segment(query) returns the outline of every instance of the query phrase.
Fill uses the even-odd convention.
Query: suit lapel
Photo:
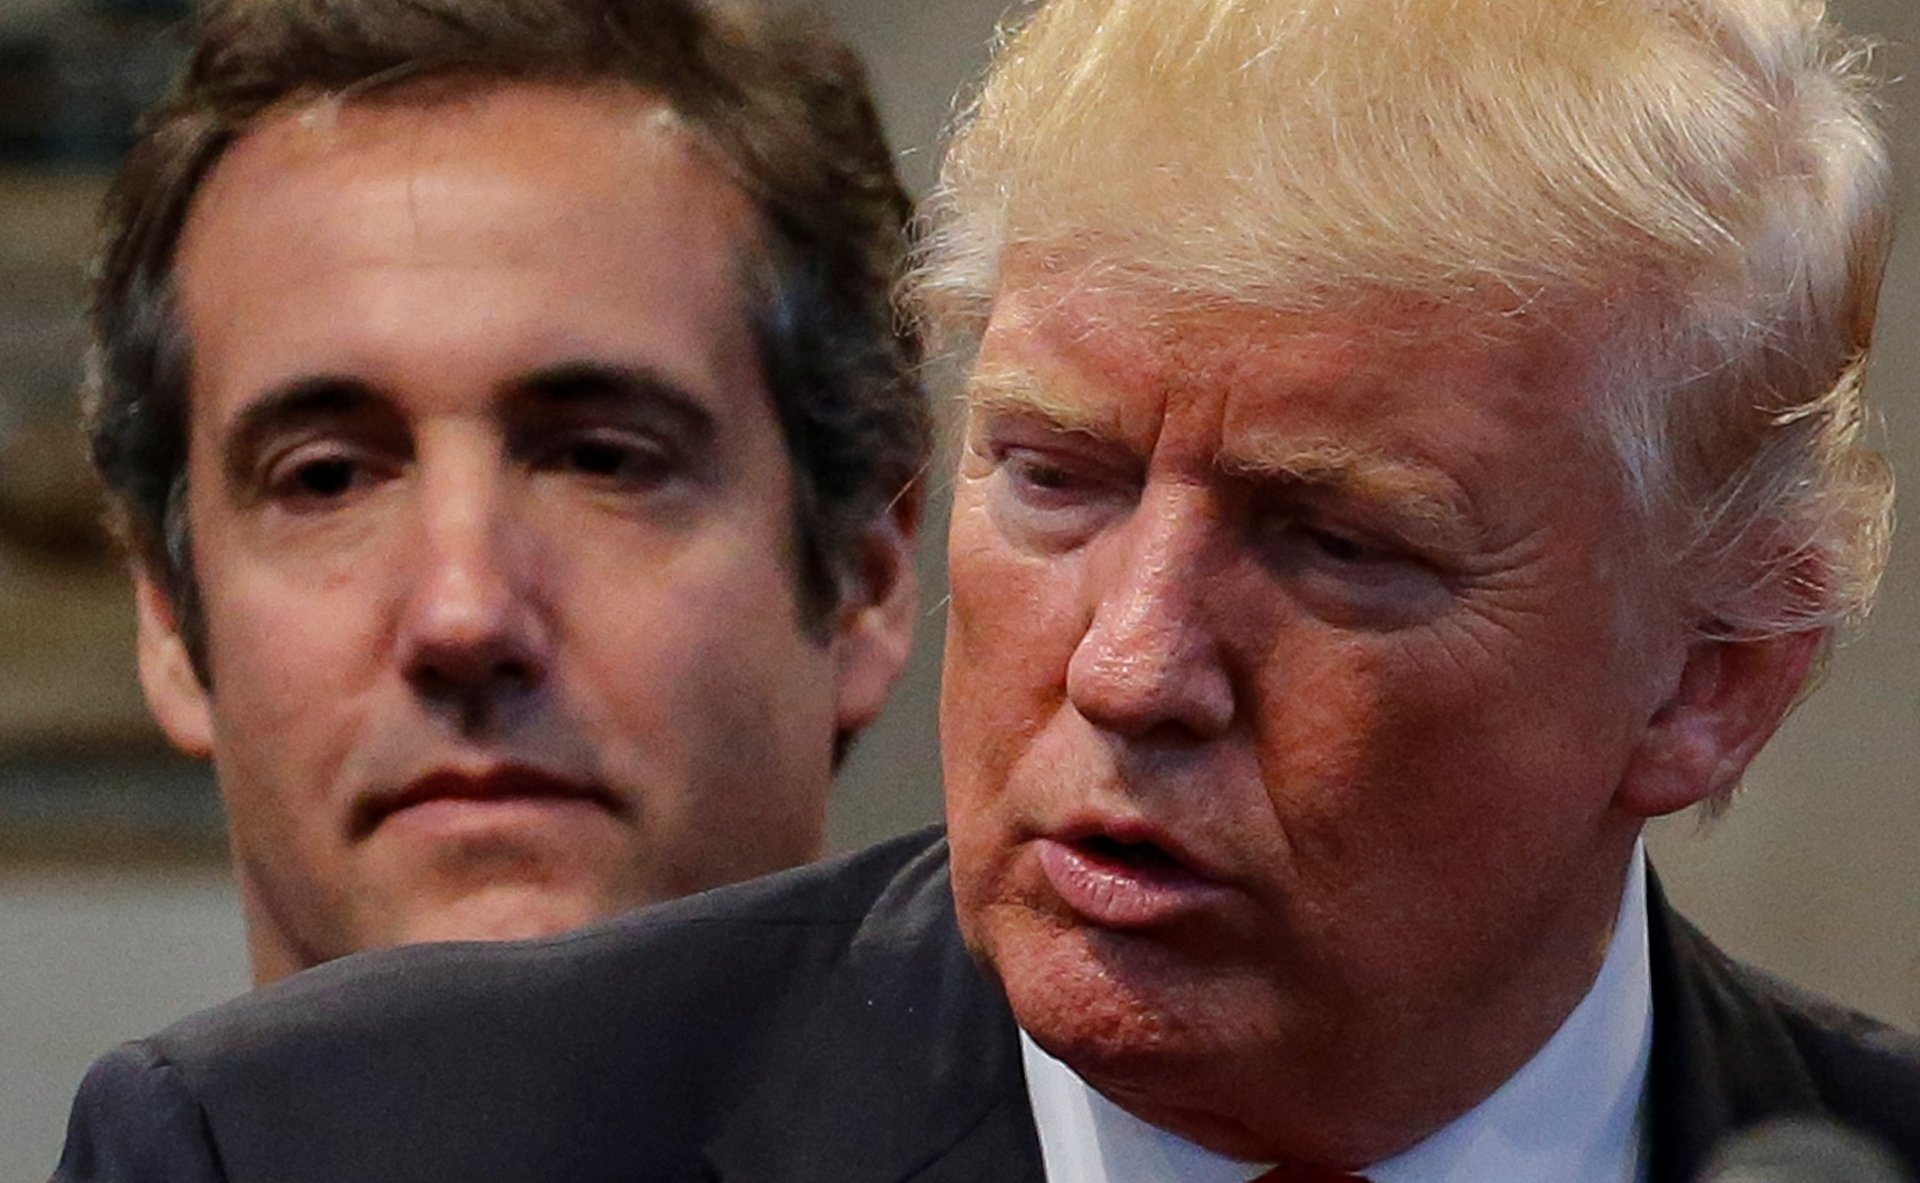
[[[998,989],[986,980],[961,943],[952,907],[943,842],[903,870],[869,912],[808,1018],[792,1027],[793,1043],[777,1051],[752,1094],[707,1149],[711,1177],[730,1183],[933,1183],[1042,1183],[1039,1152],[1027,1101],[1015,1025]]]
[[[1697,1178],[1713,1148],[1728,1135],[1765,1118],[1786,1113],[1821,1113],[1824,1107],[1797,1047],[1775,1014],[1735,977],[1725,956],[1669,906],[1657,881],[1649,877],[1649,927],[1655,1032],[1650,1056],[1647,1116],[1650,1149],[1648,1183],[1686,1183]]]

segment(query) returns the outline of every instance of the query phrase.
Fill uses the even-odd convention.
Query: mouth
[[[621,817],[629,812],[628,804],[599,782],[566,776],[529,766],[509,764],[476,769],[442,768],[424,774],[395,789],[372,793],[355,804],[349,828],[355,840],[367,837],[397,815],[435,813],[459,815],[498,813],[507,810],[590,809]]]
[[[1186,866],[1177,858],[1152,840],[1128,840],[1104,834],[1094,834],[1073,844],[1089,860],[1139,874],[1147,875],[1183,872]]]
[[[1217,878],[1207,873],[1168,837],[1141,824],[1115,823],[1068,829],[1036,842],[1040,867],[1050,886],[1067,908],[1095,926],[1116,929],[1143,929],[1171,923],[1219,903],[1230,889]]]

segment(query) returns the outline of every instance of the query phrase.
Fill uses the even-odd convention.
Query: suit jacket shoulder
[[[170,1183],[211,1183],[224,1178],[205,1127],[203,1113],[181,1081],[177,1070],[160,1056],[149,1042],[127,1044],[98,1060],[81,1086],[67,1134],[67,1147],[55,1180],[166,1180]],[[138,1113],[138,1124],[117,1122],[115,1114]]]
[[[1671,908],[1655,883],[1650,890],[1650,932],[1653,963],[1655,1034],[1650,1073],[1649,1125],[1653,1149],[1653,1183],[1695,1179],[1716,1144],[1729,1135],[1772,1119],[1799,1115],[1837,1123],[1871,1135],[1888,1147],[1920,1178],[1920,1038],[1806,992],[1729,956]]]
[[[561,937],[523,943],[422,946],[349,957],[199,1015],[100,1061],[81,1090],[57,1180],[184,1178],[340,1183],[356,1180],[676,1180],[712,1177],[706,1148],[714,1142],[745,1163],[761,1152],[755,1131],[805,1137],[785,1154],[833,1145],[833,1130],[799,1130],[765,1095],[768,1080],[803,1087],[795,1065],[814,1064],[828,1076],[894,1057],[860,1045],[917,1013],[922,1028],[945,1008],[973,1009],[994,998],[959,945],[946,886],[945,843],[928,831],[839,860],[665,905]],[[964,1098],[914,1124],[921,1135],[945,1121],[976,1122],[998,1096]],[[121,1167],[133,1162],[205,1163],[200,1174]],[[873,1127],[856,1108],[840,1115],[869,1144]],[[806,1101],[826,1101],[825,1084],[814,1084]],[[850,1077],[838,1093],[872,1086]]]
[[[101,1059],[81,1089],[57,1179],[332,1183],[682,1181],[741,1183],[1042,1183],[1012,1014],[966,952],[953,917],[944,841],[929,831],[841,860],[677,902],[560,938],[517,944],[412,947],[346,959],[203,1014]],[[1669,908],[1655,883],[1649,893],[1655,1024],[1648,1102],[1652,1183],[1691,1183],[1720,1138],[1768,1118],[1802,1113],[1850,1124],[1880,1137],[1920,1173],[1920,1040],[1798,991],[1727,957]]]

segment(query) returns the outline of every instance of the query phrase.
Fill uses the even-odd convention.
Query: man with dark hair
[[[919,476],[930,444],[915,341],[889,307],[908,212],[856,58],[807,20],[688,0],[235,0],[207,5],[184,79],[150,118],[113,191],[95,309],[91,443],[134,560],[142,681],[154,713],[177,746],[215,761],[260,982],[360,949],[425,940],[534,936],[818,857],[831,775],[854,735],[879,712],[911,642]]]
[[[955,486],[941,727],[948,830],[644,911],[559,942],[407,949],[327,967],[109,1054],[81,1087],[62,1177],[257,1180],[717,1180],[740,1183],[1694,1183],[1743,1127],[1790,1116],[1855,1127],[1920,1170],[1920,1042],[1729,959],[1666,903],[1639,840],[1649,817],[1723,803],[1801,692],[1830,635],[1865,611],[1883,562],[1892,479],[1863,433],[1863,383],[1893,205],[1856,51],[1814,4],[1785,0],[1046,0],[1007,42],[948,154],[914,296],[942,339],[973,358]],[[1817,1142],[1788,1173],[1832,1160]]]

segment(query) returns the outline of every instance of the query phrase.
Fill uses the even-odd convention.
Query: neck
[[[304,956],[273,912],[244,867],[236,863],[235,871],[246,930],[249,962],[255,988],[267,985],[317,964],[319,959]]]

